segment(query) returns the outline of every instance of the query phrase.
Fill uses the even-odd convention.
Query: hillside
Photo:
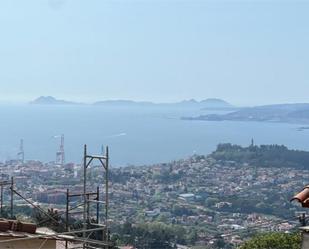
[[[227,143],[229,144],[219,144],[216,150],[210,156],[217,160],[227,161],[231,162],[233,161],[240,165],[245,163],[252,166],[261,167],[293,168],[298,169],[309,169],[309,152],[305,151],[295,150],[291,150],[286,147],[282,145],[264,145],[256,146],[242,147],[238,145],[234,145]]]
[[[309,104],[305,103],[303,104],[284,104],[272,105],[260,106],[248,108],[244,108],[227,114],[219,115],[215,114],[207,115],[203,115],[196,117],[186,117],[183,119],[192,120],[220,121],[230,120],[228,121],[249,121],[276,122],[299,123],[309,123]]]

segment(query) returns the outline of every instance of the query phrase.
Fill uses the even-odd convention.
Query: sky
[[[0,101],[27,101],[42,95],[51,95],[61,99],[89,102],[108,99],[120,99],[145,100],[159,102],[170,102],[194,98],[198,100],[209,98],[221,98],[238,105],[251,105],[290,102],[309,102],[309,1],[261,0],[249,1],[215,0],[52,0],[1,0],[0,5],[0,29],[1,33],[0,46]]]

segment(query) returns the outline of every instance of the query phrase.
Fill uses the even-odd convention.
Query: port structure
[[[23,165],[24,161],[24,154],[25,156],[24,149],[24,142],[22,138],[20,141],[20,143],[19,150],[17,154],[17,158]]]
[[[64,143],[64,135],[63,133],[60,137],[60,144],[59,149],[56,153],[56,164],[58,164],[62,166],[65,164],[65,158]]]

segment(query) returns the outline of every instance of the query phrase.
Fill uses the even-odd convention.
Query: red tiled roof
[[[309,208],[309,185],[307,185],[303,190],[294,196],[291,200],[292,201],[296,200],[302,204],[302,208],[303,207]]]

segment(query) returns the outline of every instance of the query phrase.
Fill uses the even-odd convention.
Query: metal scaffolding
[[[65,221],[66,231],[69,232],[70,228],[69,221],[70,211],[78,207],[83,206],[83,223],[82,221],[83,229],[82,228],[83,247],[84,249],[89,248],[94,248],[88,245],[92,243],[87,243],[84,241],[89,241],[90,234],[86,232],[89,227],[94,226],[100,227],[102,233],[102,237],[105,244],[105,248],[109,248],[109,244],[108,219],[109,196],[108,192],[109,182],[109,149],[107,146],[105,151],[102,149],[102,155],[89,155],[87,152],[87,145],[84,145],[83,170],[83,193],[70,193],[69,189],[67,189],[66,198],[66,206]],[[100,201],[100,189],[98,186],[95,192],[93,191],[87,192],[87,185],[88,181],[87,176],[87,171],[92,162],[96,160],[99,162],[104,169],[105,177],[104,181],[105,191],[105,196],[104,201]],[[75,197],[83,197],[82,203],[74,207],[70,207],[71,198]],[[90,211],[90,205],[95,203],[96,207],[96,216],[95,223],[93,223],[91,218]],[[104,222],[100,224],[100,204],[104,204]],[[68,241],[66,241],[66,248],[68,248]]]
[[[99,216],[100,212],[99,205],[99,187],[97,187],[97,191],[95,192],[88,192],[86,193],[87,199],[87,224],[94,225],[98,225],[99,223]],[[66,203],[65,222],[65,228],[68,233],[70,230],[70,223],[69,221],[70,211],[74,211],[73,210],[84,205],[83,201],[82,204],[78,204],[73,207],[70,206],[71,198],[80,197],[84,196],[84,194],[82,193],[73,193],[71,194],[67,188],[66,199]],[[96,223],[94,224],[90,221],[92,221],[90,214],[90,206],[91,202],[95,202],[96,204]],[[66,241],[65,245],[66,249],[68,248],[68,241]],[[76,214],[81,212],[74,212],[76,213],[70,213],[72,214]],[[93,200],[89,197],[94,196]]]
[[[67,201],[67,207],[66,212],[59,212],[60,216],[65,214],[65,218],[66,232],[60,233],[53,233],[48,236],[54,237],[59,240],[65,241],[65,247],[68,248],[68,242],[77,242],[82,243],[84,249],[94,249],[103,247],[109,249],[113,244],[108,240],[104,240],[104,235],[102,240],[96,238],[92,240],[91,236],[95,232],[102,232],[102,235],[106,230],[105,226],[97,223],[94,224],[90,222],[86,224],[98,227],[94,228],[90,228],[78,230],[70,230],[68,219],[69,217],[69,212],[79,207],[84,205],[84,203],[78,205],[70,208],[68,208],[69,203]],[[54,217],[39,206],[35,204],[31,201],[27,199],[20,193],[16,190],[10,187],[12,194],[15,194],[40,212],[46,215],[48,218],[42,221],[45,222],[51,220],[57,224],[60,224],[60,220],[55,219]],[[94,200],[89,198],[88,197],[89,203],[95,201],[99,196],[98,187],[96,192],[90,192],[86,194],[90,196],[95,196]],[[36,238],[47,237],[47,235],[35,235],[28,238],[23,238],[24,240]],[[69,194],[68,198],[72,197],[83,196],[83,194]],[[60,236],[61,235],[69,235],[67,234],[77,235],[72,237]],[[87,237],[80,237],[80,234],[85,234],[83,233],[87,234]],[[10,239],[6,242],[11,242],[16,241],[16,239]],[[8,185],[12,185],[8,182],[3,182]],[[98,218],[99,212],[97,207],[97,216]],[[1,240],[0,243],[4,243]]]
[[[83,189],[82,193],[70,193],[68,188],[67,190],[66,199],[66,211],[60,215],[65,215],[65,228],[66,232],[62,233],[56,233],[50,236],[56,236],[61,238],[65,243],[67,249],[68,247],[68,242],[79,242],[83,244],[83,249],[103,247],[106,249],[111,248],[112,244],[109,239],[108,222],[109,194],[109,148],[102,152],[102,155],[87,155],[87,145],[84,145],[83,170]],[[87,192],[87,170],[93,161],[98,161],[102,165],[104,172],[104,176],[105,176],[103,184],[105,187],[105,197],[100,201],[100,189],[98,186],[95,192]],[[9,186],[10,192],[10,215],[13,219],[13,208],[14,194],[22,199],[48,217],[45,221],[52,220],[57,223],[60,224],[53,216],[26,198],[14,188],[14,179],[12,176],[11,180],[0,181],[1,194],[0,199],[0,206],[1,216],[3,216],[3,202],[4,200],[3,195],[4,187]],[[70,230],[69,218],[70,212],[79,207],[83,207],[83,212],[82,229],[77,231]],[[75,197],[82,197],[82,202],[74,207],[70,207],[70,200]],[[96,215],[95,219],[91,219],[90,208],[91,203],[92,204],[96,205]],[[94,232],[102,232],[102,240],[97,239],[90,239]],[[103,222],[100,223],[100,204],[103,204],[104,217]],[[70,238],[65,237],[61,237],[58,235],[68,235],[70,234],[78,235],[82,234],[82,237],[74,236]],[[46,237],[46,235],[42,236],[32,236],[35,238]],[[9,242],[16,241],[16,239],[10,239]],[[25,240],[28,238],[22,238]]]
[[[87,152],[87,145],[84,145],[84,149],[83,172],[83,199],[84,203],[83,210],[83,230],[87,230],[89,224],[91,224],[89,213],[89,203],[95,203],[97,207],[97,226],[100,222],[99,213],[99,204],[104,204],[105,208],[105,219],[103,224],[101,224],[104,228],[105,234],[103,237],[103,241],[104,239],[107,245],[109,241],[108,224],[108,216],[109,196],[108,192],[109,182],[109,149],[107,146],[105,152],[102,152],[102,155],[89,155]],[[105,200],[100,202],[99,197],[99,193],[97,188],[97,200],[90,200],[89,197],[90,196],[87,192],[87,170],[90,165],[94,160],[99,161],[103,168],[105,172]],[[86,239],[86,232],[83,232],[83,239]],[[83,242],[83,248],[86,248],[87,244]],[[108,246],[105,247],[108,248]]]

